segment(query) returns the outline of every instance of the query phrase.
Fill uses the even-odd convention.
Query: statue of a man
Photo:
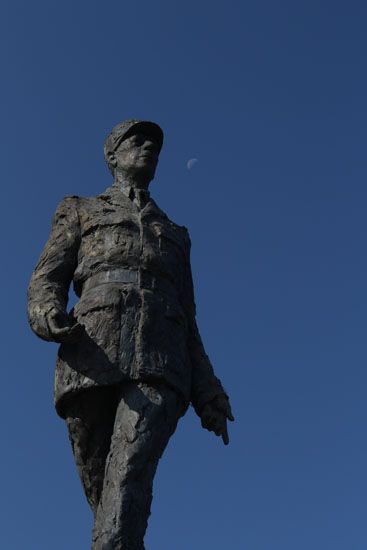
[[[227,419],[233,420],[228,398],[205,353],[195,320],[195,307],[190,262],[190,240],[187,229],[172,222],[149,196],[148,187],[154,176],[163,140],[162,129],[153,122],[129,120],[115,126],[105,141],[105,158],[114,178],[113,185],[100,195],[93,197],[68,196],[62,200],[55,213],[51,233],[30,281],[28,307],[30,324],[34,332],[43,339],[60,343],[55,374],[55,404],[58,414],[66,420],[75,460],[87,499],[94,513],[93,550],[142,550],[152,497],[152,485],[158,462],[179,420],[191,402],[204,427],[222,438],[228,444]],[[72,280],[79,300],[75,307],[67,314],[68,291]]]

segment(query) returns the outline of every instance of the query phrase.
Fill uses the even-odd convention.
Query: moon
[[[190,170],[192,169],[194,165],[198,162],[198,159],[196,158],[191,158],[193,159],[189,159],[187,163],[187,169]]]

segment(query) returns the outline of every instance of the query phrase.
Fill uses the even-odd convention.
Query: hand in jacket
[[[224,444],[228,446],[229,440],[227,425],[227,419],[234,422],[234,420],[228,398],[224,395],[219,395],[205,405],[201,413],[201,421],[202,427],[210,431],[213,431],[217,436],[221,436]]]

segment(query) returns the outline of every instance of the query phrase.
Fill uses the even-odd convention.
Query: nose
[[[151,142],[152,141],[149,141],[145,142],[141,150],[142,150],[143,155],[149,155],[150,157],[154,157],[154,159],[158,159],[158,149],[155,143]]]
[[[158,152],[158,148],[156,143],[152,138],[151,136],[148,136],[144,134],[138,134],[138,138],[139,144],[144,151],[156,152],[157,153]]]
[[[142,147],[144,151],[157,152],[157,146],[154,142],[149,139],[146,139]]]

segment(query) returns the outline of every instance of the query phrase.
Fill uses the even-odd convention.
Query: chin
[[[155,173],[155,169],[153,169],[150,167],[143,167],[137,170],[136,171],[136,175],[137,179],[142,180],[146,182],[150,182],[154,177]]]

